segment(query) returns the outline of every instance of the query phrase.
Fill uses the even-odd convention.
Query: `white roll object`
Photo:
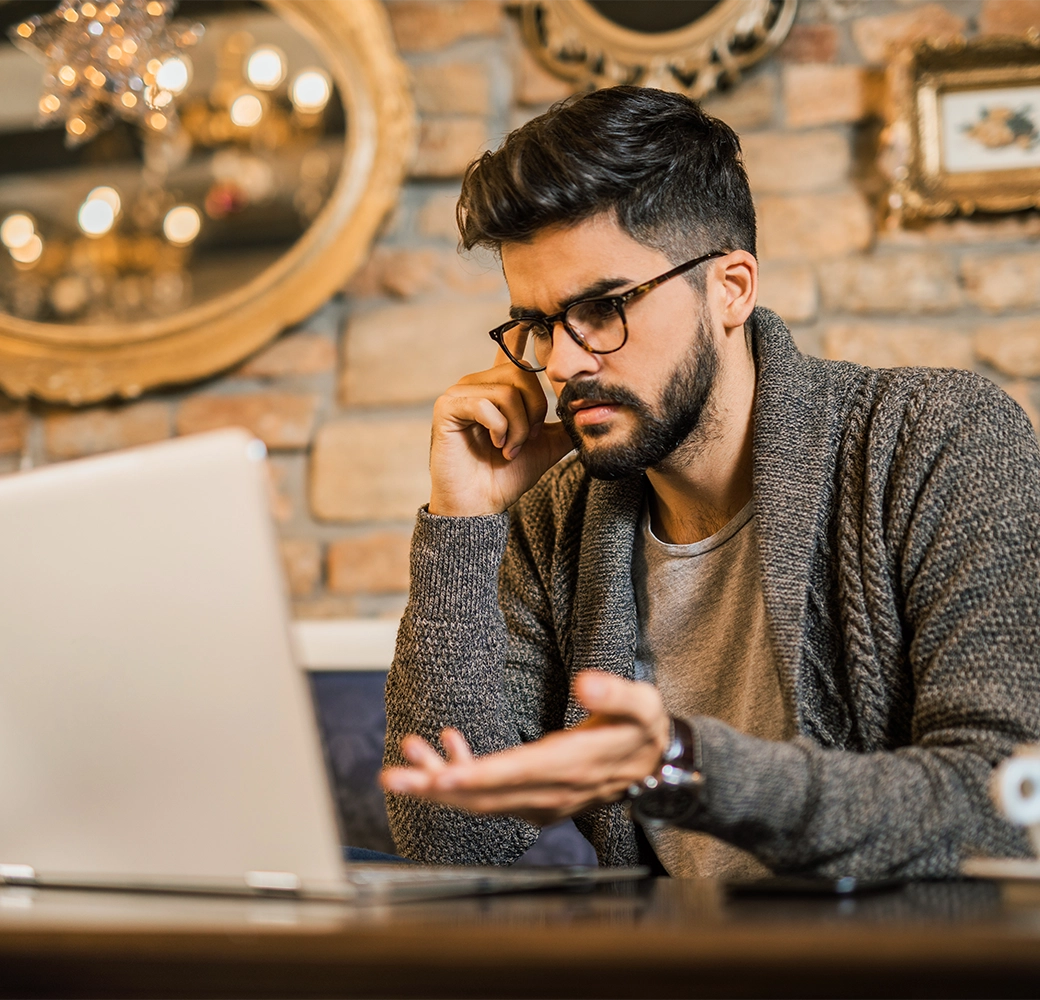
[[[991,789],[993,798],[997,806],[1012,823],[1023,826],[1033,826],[1040,823],[1040,747],[1031,747],[1003,761],[994,772]]]

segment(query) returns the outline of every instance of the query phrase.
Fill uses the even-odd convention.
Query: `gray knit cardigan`
[[[1028,855],[1027,838],[996,815],[986,792],[991,769],[1019,743],[1040,740],[1040,455],[1034,433],[1019,406],[985,379],[963,371],[916,369],[878,370],[801,356],[778,316],[757,308],[750,323],[758,375],[754,418],[753,481],[765,602],[784,696],[799,735],[784,744],[750,737],[713,718],[695,717],[707,780],[702,805],[691,825],[749,851],[776,872],[830,875],[938,877],[953,875],[965,855]],[[443,519],[421,511],[413,540],[411,593],[387,684],[387,764],[400,764],[399,740],[411,731],[435,741],[442,726],[457,726],[481,755],[578,723],[584,714],[568,693],[572,675],[590,667],[632,678],[638,626],[631,574],[633,540],[647,484],[643,476],[616,482],[592,480],[572,457],[554,468],[505,515]],[[400,853],[426,862],[509,864],[535,841],[538,829],[516,818],[478,816],[404,797],[388,796],[390,823]],[[618,803],[589,810],[574,819],[604,865],[632,865],[641,857],[628,809]]]

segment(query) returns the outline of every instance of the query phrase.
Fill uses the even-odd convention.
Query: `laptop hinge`
[[[275,892],[288,893],[297,893],[301,887],[301,879],[294,873],[282,871],[247,871],[244,877],[246,884],[252,889]]]
[[[23,864],[10,864],[0,863],[0,884],[17,885],[34,885],[36,881],[36,872],[32,866]]]

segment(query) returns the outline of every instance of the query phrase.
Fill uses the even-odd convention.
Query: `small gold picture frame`
[[[879,166],[889,183],[885,211],[892,224],[979,211],[1000,213],[1040,206],[1040,37],[990,38],[969,42],[958,38],[944,45],[921,44],[896,56],[888,68],[886,124],[881,136]]]

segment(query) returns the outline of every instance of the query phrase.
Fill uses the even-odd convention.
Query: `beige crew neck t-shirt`
[[[788,740],[793,734],[793,721],[788,717],[768,632],[757,546],[753,499],[717,533],[699,542],[683,545],[664,543],[652,533],[649,512],[645,507],[634,550],[633,575],[639,622],[636,677],[657,684],[668,712],[678,717],[713,716],[745,733],[769,740]],[[663,865],[674,876],[749,876],[769,873],[752,855],[707,835],[670,826],[646,830]]]

